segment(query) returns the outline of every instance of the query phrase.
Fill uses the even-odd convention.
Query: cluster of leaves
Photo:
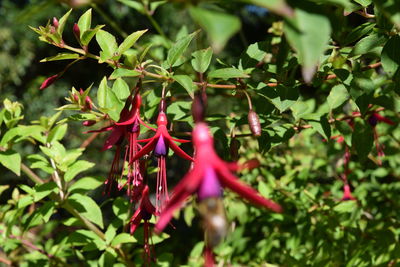
[[[84,160],[88,140],[79,148],[68,148],[70,128],[78,121],[96,128],[110,120],[117,121],[126,100],[139,78],[143,80],[143,117],[153,122],[161,97],[161,88],[168,88],[168,103],[167,114],[177,135],[190,131],[194,123],[189,111],[194,93],[199,89],[206,89],[208,100],[207,120],[215,137],[217,146],[224,158],[243,161],[257,157],[260,168],[242,172],[242,180],[257,187],[263,196],[274,199],[285,208],[284,214],[271,214],[236,200],[237,196],[227,191],[224,196],[227,216],[230,222],[228,239],[216,249],[216,260],[222,263],[255,266],[270,264],[300,266],[310,265],[393,266],[400,261],[398,200],[399,186],[399,148],[400,132],[398,128],[400,56],[396,49],[400,46],[399,8],[395,1],[349,0],[265,1],[257,0],[191,4],[185,5],[163,1],[119,0],[120,8],[131,8],[148,19],[152,29],[139,28],[129,35],[105,15],[112,29],[104,25],[92,25],[92,9],[85,11],[72,26],[69,22],[72,10],[43,26],[32,27],[41,40],[61,50],[59,54],[46,57],[43,62],[72,60],[61,72],[48,74],[55,78],[46,81],[42,89],[58,83],[81,61],[86,65],[91,60],[106,65],[104,78],[99,81],[88,78],[90,86],[85,90],[72,89],[58,113],[24,125],[22,104],[5,99],[0,114],[0,163],[14,173],[31,179],[16,186],[5,185],[0,187],[0,192],[11,197],[0,206],[0,239],[5,260],[16,263],[60,265],[81,263],[96,266],[141,264],[143,229],[130,236],[124,229],[134,209],[124,196],[105,197],[98,194],[107,174],[82,175],[87,170],[94,173],[101,160],[94,158]],[[176,229],[154,238],[159,266],[200,265],[204,245],[197,225],[195,201],[191,201],[176,220]],[[266,26],[253,44],[236,45],[245,35],[248,19],[240,13],[259,18]],[[177,31],[174,40],[168,26],[157,21],[183,15],[188,23]],[[249,110],[257,111],[261,124],[261,137],[253,138],[247,117]],[[341,201],[343,183],[351,184],[356,200]],[[391,119],[392,124],[371,123],[371,117],[379,113]],[[179,163],[174,163],[174,176],[182,177]],[[344,162],[345,150],[350,153],[348,170]],[[194,227],[194,235],[187,236],[188,226]],[[339,136],[344,140],[340,143],[330,138]],[[188,243],[188,248],[181,249],[182,242]],[[386,156],[379,153],[382,147]]]

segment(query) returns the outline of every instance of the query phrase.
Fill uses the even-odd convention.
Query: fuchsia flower
[[[148,266],[149,265],[153,248],[151,246],[149,242],[150,238],[150,225],[149,221],[153,215],[157,215],[155,213],[155,208],[152,204],[149,198],[149,188],[146,184],[142,189],[141,196],[139,206],[133,215],[130,220],[130,233],[133,234],[143,219],[144,223],[143,227],[144,229],[144,259]]]
[[[179,156],[185,159],[192,161],[193,159],[188,155],[180,148],[174,143],[177,142],[181,143],[190,142],[189,140],[176,139],[170,136],[167,129],[167,125],[168,123],[166,114],[162,111],[158,114],[157,123],[157,129],[155,134],[152,138],[140,140],[137,142],[148,142],[136,155],[132,160],[136,160],[154,150],[154,154],[158,159],[158,165],[156,197],[156,212],[160,213],[164,205],[169,199],[167,184],[166,169],[166,164],[165,160],[168,153],[168,149],[170,148]]]
[[[378,114],[377,112],[373,112],[369,118],[368,119],[368,123],[372,126],[374,134],[374,139],[377,152],[378,156],[378,164],[381,165],[382,165],[382,163],[381,158],[385,156],[385,154],[383,150],[384,147],[379,143],[379,135],[376,129],[376,125],[380,122],[383,122],[390,125],[394,125],[394,122],[387,118]]]
[[[343,196],[341,200],[344,201],[351,200],[355,200],[357,199],[353,196],[352,195],[350,187],[347,183],[345,183],[343,189]]]
[[[207,124],[201,122],[196,124],[192,136],[195,149],[194,167],[190,171],[176,186],[172,197],[163,210],[155,227],[155,231],[159,233],[163,230],[171,219],[174,211],[180,208],[185,200],[192,194],[197,194],[199,201],[209,198],[218,197],[222,197],[222,190],[221,185],[229,188],[255,204],[260,205],[275,212],[282,212],[281,206],[273,201],[261,197],[255,190],[239,181],[231,172],[238,170],[238,165],[225,162],[219,158],[214,149],[213,139],[209,131]]]
[[[48,87],[58,80],[58,74],[51,76],[46,79],[41,85],[39,89],[42,90]]]
[[[119,191],[128,183],[128,188],[127,192],[132,201],[137,201],[139,196],[139,191],[134,189],[141,184],[143,179],[139,169],[139,161],[134,159],[140,147],[137,142],[137,138],[140,133],[140,124],[141,124],[150,129],[155,130],[147,125],[140,119],[140,113],[141,97],[138,92],[133,98],[129,96],[121,112],[119,121],[112,124],[99,130],[89,131],[90,132],[98,132],[111,131],[110,135],[105,142],[102,151],[107,150],[116,145],[116,151],[109,174],[105,183],[106,185],[106,192],[108,192],[117,184]],[[128,160],[128,168],[127,181],[124,185],[119,185],[118,180],[122,178],[124,167],[121,171],[120,157],[124,138],[129,142],[125,150],[123,163]]]

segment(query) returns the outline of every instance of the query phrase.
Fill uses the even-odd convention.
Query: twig
[[[86,139],[84,141],[81,145],[80,148],[85,148],[91,144],[91,142],[93,142],[100,133],[101,132],[94,132],[93,134]]]

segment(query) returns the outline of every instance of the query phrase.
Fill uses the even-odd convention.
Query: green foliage
[[[157,256],[155,266],[202,266],[204,246],[202,228],[208,217],[201,218],[201,203],[194,192],[165,233],[150,237],[155,249],[146,247],[147,223],[152,227],[157,221],[156,215],[139,224],[134,234],[129,233],[131,218],[142,205],[124,194],[131,185],[129,143],[124,142],[134,130],[120,122],[126,120],[126,112],[139,115],[146,125],[141,125],[139,139],[147,139],[155,134],[145,126],[154,127],[161,99],[165,97],[168,129],[173,137],[185,138],[195,125],[190,110],[195,95],[207,96],[205,118],[214,136],[214,145],[221,158],[244,165],[257,161],[255,168],[239,168],[238,179],[257,189],[263,197],[272,199],[284,208],[284,213],[273,213],[252,205],[227,189],[223,196],[228,235],[213,251],[218,265],[250,266],[395,266],[400,263],[398,196],[400,190],[399,153],[399,38],[400,12],[397,1],[363,0],[247,1],[188,1],[184,3],[126,0],[97,2],[87,1],[35,1],[27,3],[4,2],[9,12],[0,6],[4,22],[0,28],[0,89],[2,93],[0,116],[0,240],[2,261],[23,266],[130,266],[147,264],[142,257],[148,249]],[[170,191],[183,178],[191,167],[169,152],[167,174]],[[151,155],[141,159],[148,164],[144,176],[149,185],[151,201],[155,197],[157,169]],[[259,116],[260,136],[253,136],[248,114],[250,110]],[[140,110],[135,110],[127,101],[139,90],[143,99]],[[39,92],[40,82],[56,74],[58,79],[46,89]],[[121,188],[101,193],[112,177]],[[180,149],[192,153],[191,144],[183,144]],[[345,184],[350,186],[351,194],[345,191]]]

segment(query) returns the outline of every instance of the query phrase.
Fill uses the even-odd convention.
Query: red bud
[[[59,26],[59,22],[57,18],[55,17],[53,17],[53,26],[57,29]]]
[[[88,96],[86,96],[85,101],[85,109],[92,110],[92,101],[90,97]]]
[[[260,136],[261,136],[261,132],[262,132],[260,123],[259,118],[256,112],[252,110],[249,110],[248,117],[248,121],[250,129],[253,135],[257,137]]]
[[[73,27],[73,32],[75,36],[79,41],[80,39],[80,31],[79,27],[77,23],[75,23]]]
[[[94,120],[89,120],[85,121],[81,124],[84,126],[91,126],[95,124],[97,122]]]
[[[39,89],[42,90],[48,87],[52,84],[58,79],[58,75],[56,75],[58,74],[54,75],[46,79],[41,85]]]

